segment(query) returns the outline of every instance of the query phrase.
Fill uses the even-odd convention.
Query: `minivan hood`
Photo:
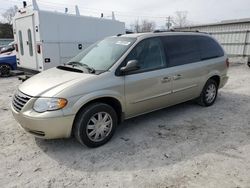
[[[91,77],[96,76],[96,75],[84,73],[80,73],[62,70],[61,70],[57,68],[53,68],[48,70],[47,70],[31,77],[19,86],[19,90],[25,94],[35,97],[41,96],[46,97],[51,97],[62,91],[69,83],[73,84],[81,80],[87,80]]]

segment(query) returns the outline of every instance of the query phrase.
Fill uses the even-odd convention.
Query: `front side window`
[[[29,52],[30,56],[33,56],[33,51],[32,38],[31,31],[29,28],[27,34],[28,34],[28,38]]]
[[[200,53],[196,40],[196,36],[192,36],[188,35],[190,36],[167,36],[163,38],[165,50],[166,54],[168,58],[168,66],[171,67],[176,66],[183,65],[200,61]]]
[[[126,62],[127,62],[131,60],[137,60],[140,68],[139,71],[149,70],[165,67],[166,64],[165,59],[164,51],[162,43],[160,39],[158,38],[149,38],[151,39],[146,39],[142,41],[132,50],[128,56],[127,55]]]
[[[103,71],[107,70],[121,57],[136,40],[136,38],[122,37],[110,37],[96,43],[83,51],[78,55],[69,61],[69,65],[72,62],[76,62],[82,64],[83,66],[86,65],[96,70]]]
[[[18,34],[19,38],[20,50],[21,55],[24,55],[23,43],[22,34],[22,33],[19,29]]]

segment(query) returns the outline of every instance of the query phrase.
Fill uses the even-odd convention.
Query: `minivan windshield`
[[[72,65],[72,63],[78,64],[86,67],[86,66],[94,70],[103,71],[107,70],[125,53],[131,45],[135,42],[136,38],[122,37],[110,37],[103,40],[92,45],[88,48],[84,50],[78,55],[72,59],[66,64],[71,65]]]

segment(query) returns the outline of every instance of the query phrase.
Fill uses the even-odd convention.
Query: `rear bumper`
[[[220,82],[219,88],[221,88],[225,86],[228,81],[229,77],[227,76],[222,76]]]
[[[40,118],[29,117],[15,111],[12,106],[12,112],[15,119],[21,126],[24,130],[32,134],[37,137],[46,139],[67,138],[71,136],[71,132],[74,119],[74,116],[62,116],[58,117]]]

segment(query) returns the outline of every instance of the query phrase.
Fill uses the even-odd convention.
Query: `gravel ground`
[[[212,187],[250,187],[250,69],[243,65],[231,67],[229,73],[230,79],[226,87],[220,90],[217,101],[212,107],[204,108],[190,102],[182,104],[132,119],[125,122],[119,127],[114,137],[107,145],[94,149],[90,149],[79,144],[73,138],[61,140],[43,140],[35,138],[31,135],[24,132],[13,118],[9,107],[12,95],[17,86],[20,82],[15,78],[0,78],[0,85],[0,177],[0,187],[7,187],[124,187]]]

